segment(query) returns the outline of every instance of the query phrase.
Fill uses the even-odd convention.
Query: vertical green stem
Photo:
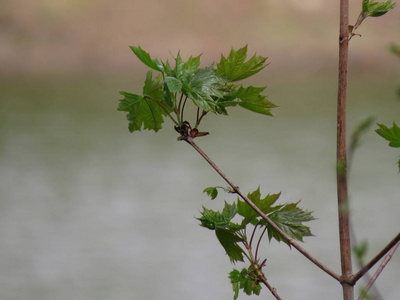
[[[347,89],[348,50],[349,35],[348,26],[349,0],[340,0],[340,26],[339,49],[339,71],[338,94],[337,121],[337,190],[338,204],[339,226],[340,251],[341,257],[342,280],[343,296],[343,300],[354,300],[354,291],[353,284],[349,283],[352,273],[349,217],[348,196],[347,165],[346,132],[346,111]]]

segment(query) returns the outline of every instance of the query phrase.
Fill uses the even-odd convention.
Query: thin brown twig
[[[252,233],[250,240],[249,245],[252,246],[252,244],[256,230],[258,226],[258,224],[256,225],[255,226]],[[255,258],[256,260],[257,258],[257,254]]]
[[[391,249],[388,253],[385,258],[372,277],[369,281],[364,291],[363,291],[358,299],[359,300],[365,299],[364,298],[365,295],[373,285],[376,280],[383,270],[387,264],[391,259],[395,251],[396,251],[400,244],[400,241],[398,241]]]
[[[267,229],[267,228],[266,226],[263,230],[257,243],[255,254],[255,255],[256,260],[258,256],[258,252],[259,248],[262,238],[265,233]]]
[[[262,275],[258,277],[261,277],[259,278],[262,283],[263,281],[263,283],[270,291],[277,300],[281,300],[281,299],[277,292],[275,288],[270,285],[263,274]]]
[[[183,102],[181,113],[181,120],[183,123],[184,119],[184,112],[185,106],[188,98],[186,95],[185,98]]]
[[[338,281],[342,282],[342,277],[330,269],[310,254],[295,241],[289,236],[278,226],[259,209],[227,176],[206,154],[193,140],[190,136],[186,137],[186,136],[180,140],[185,140],[189,144],[207,161],[210,165],[232,188],[250,207],[254,210],[272,227],[281,235],[287,240],[289,244],[299,251],[304,256],[322,270],[329,275]]]
[[[354,284],[367,272],[388,252],[400,241],[400,233],[396,235],[396,237],[391,240],[391,242],[386,245],[376,256],[352,277],[350,283]]]

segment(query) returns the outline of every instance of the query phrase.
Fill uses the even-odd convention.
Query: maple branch
[[[232,188],[234,192],[240,196],[250,207],[260,215],[262,219],[263,219],[282,236],[287,240],[289,244],[299,251],[304,256],[322,270],[329,275],[341,283],[343,281],[340,275],[339,275],[330,269],[311,255],[294,240],[289,236],[277,225],[260,210],[230,179],[207,155],[193,140],[190,136],[182,136],[181,139],[185,141],[195,149],[209,164]]]
[[[370,269],[388,252],[392,249],[396,250],[400,241],[400,233],[398,233],[396,237],[392,239],[392,241],[386,246],[368,263],[359,271],[352,277],[351,282],[353,284],[354,284]],[[385,266],[388,263],[386,262]]]
[[[400,244],[400,241],[398,241],[391,249],[386,256],[384,260],[378,268],[370,280],[358,299],[358,300],[362,300],[366,294],[370,289],[387,264],[391,259],[395,251],[396,251]]]
[[[259,280],[266,286],[277,300],[281,300],[281,299],[277,292],[275,288],[270,285],[263,274],[260,277],[259,275]]]

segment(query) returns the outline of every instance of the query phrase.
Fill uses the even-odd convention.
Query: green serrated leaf
[[[277,206],[273,207],[274,203],[275,203],[281,194],[276,194],[268,195],[262,199],[261,198],[260,188],[258,186],[258,189],[247,195],[250,200],[265,214],[267,214],[280,208],[282,206]],[[247,224],[258,220],[260,217],[257,212],[256,212],[245,202],[238,199],[237,209],[238,214],[244,217],[242,224]]]
[[[218,195],[218,191],[216,187],[208,187],[206,188],[205,188],[203,192],[207,193],[207,195],[211,197],[211,200],[214,200]]]
[[[179,80],[173,77],[168,76],[168,77],[165,78],[164,81],[168,88],[170,92],[175,93],[180,91],[182,87],[182,82]]]
[[[161,103],[163,102],[163,89],[162,91],[163,85],[162,78],[161,74],[156,77],[153,80],[152,75],[152,71],[148,71],[146,74],[146,78],[144,83],[143,92],[143,96],[149,96],[155,99]]]
[[[182,62],[180,66],[179,70],[176,71],[176,76],[183,82],[188,83],[193,77],[193,76],[199,68],[200,64],[200,59],[201,55],[194,57],[190,57],[186,62]]]
[[[303,242],[303,237],[308,236],[313,236],[309,228],[301,223],[306,222],[316,219],[312,216],[312,212],[304,211],[297,206],[298,203],[291,203],[285,205],[277,211],[276,211],[269,215],[269,218],[285,232],[289,236],[299,241]],[[282,241],[286,243],[290,246],[287,240],[284,238],[274,229],[268,224],[265,223],[268,229],[268,236],[270,241],[273,237],[278,241]]]
[[[223,228],[227,228],[230,222],[237,212],[236,204],[235,203],[231,204],[228,204],[225,200],[225,205],[223,211],[221,212],[208,209],[203,206],[202,217],[201,217],[197,219],[201,221],[201,226],[206,227],[210,229]]]
[[[390,128],[382,124],[377,124],[380,128],[375,131],[382,137],[388,141],[389,141],[389,146],[393,147],[398,148],[400,147],[400,128],[395,124],[397,123],[393,122],[393,126]]]
[[[196,106],[208,111],[216,112],[216,103],[215,99],[224,97],[223,89],[222,91],[221,86],[224,82],[224,79],[215,74],[211,67],[205,67],[196,71],[188,84],[184,84],[182,90],[185,95],[192,99]]]
[[[276,107],[276,106],[267,100],[265,96],[261,95],[261,93],[266,87],[261,87],[257,88],[257,87],[250,86],[246,88],[240,87],[235,96],[236,98],[240,100],[238,104],[242,107],[254,112],[258,113],[272,116],[270,109]]]
[[[232,288],[234,292],[234,300],[235,300],[238,298],[240,285],[241,274],[238,270],[234,269],[234,270],[230,272],[229,276],[232,286]]]
[[[225,250],[229,258],[232,263],[239,261],[244,261],[243,253],[244,253],[243,249],[236,243],[241,242],[242,242],[243,238],[239,236],[234,232],[228,229],[216,228],[215,232],[217,237],[217,238]]]
[[[139,46],[138,47],[132,46],[130,46],[131,49],[138,58],[147,66],[153,69],[158,71],[163,72],[163,66],[157,59],[153,59],[151,58],[149,53],[144,50]]]
[[[118,109],[118,110],[123,111],[128,111],[127,118],[129,122],[129,128],[130,132],[139,131],[143,129],[153,130],[156,132],[162,128],[163,119],[163,115],[167,115],[161,107],[153,101],[144,97],[137,95],[124,92],[119,93],[125,97],[121,100]]]
[[[248,269],[243,268],[239,273],[239,271],[235,269],[231,272],[229,276],[232,286],[234,293],[234,300],[238,298],[239,291],[241,288],[245,294],[249,295],[254,294],[259,295],[261,290],[261,286],[260,286],[259,282],[249,276],[250,269],[251,267]]]
[[[236,51],[232,48],[228,57],[226,58],[221,54],[221,59],[217,66],[216,72],[220,75],[233,82],[241,80],[249,77],[257,73],[267,66],[266,65],[265,62],[267,58],[260,56],[255,55],[246,62],[245,62],[247,55],[247,44],[246,46]]]

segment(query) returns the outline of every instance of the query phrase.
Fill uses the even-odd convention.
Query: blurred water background
[[[119,98],[118,91],[140,92],[145,70],[130,50],[128,45],[139,45],[164,61],[180,49],[184,58],[202,53],[203,64],[218,60],[221,53],[248,44],[250,52],[269,57],[270,65],[250,83],[257,85],[268,85],[267,93],[271,101],[278,105],[272,118],[232,108],[228,117],[207,116],[202,129],[212,133],[197,142],[244,191],[254,190],[260,185],[263,194],[282,192],[281,202],[301,201],[301,206],[312,211],[318,219],[310,224],[314,237],[306,238],[305,248],[339,273],[335,175],[335,128],[337,69],[338,3],[319,0],[288,1],[184,1],[180,0],[114,1],[75,0],[41,1],[2,0],[0,17],[0,299],[14,300],[169,299],[233,299],[228,276],[232,266],[212,233],[198,226],[197,218],[202,205],[219,210],[229,195],[211,202],[202,192],[205,187],[225,184],[194,150],[182,142],[176,141],[177,134],[167,120],[161,132],[128,133],[125,114],[116,111]],[[393,120],[399,123],[400,102],[396,99],[395,87],[400,79],[400,61],[386,50],[391,43],[400,43],[400,14],[397,8],[384,17],[365,21],[359,31],[363,37],[353,37],[350,50],[349,125],[350,131],[363,119],[373,115],[377,122],[390,125]],[[399,211],[400,179],[396,164],[399,153],[374,133],[375,124],[363,138],[351,168],[350,189],[354,229],[358,240],[368,239],[370,243],[369,259],[399,232]],[[266,242],[262,247],[262,255],[268,258],[265,270],[269,281],[284,299],[341,299],[341,287],[286,245]],[[400,258],[397,252],[376,283],[383,299],[398,299]],[[351,21],[356,21],[361,1],[351,3]]]

